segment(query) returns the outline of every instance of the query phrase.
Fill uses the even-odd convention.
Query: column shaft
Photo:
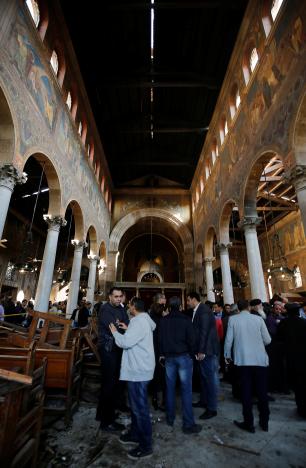
[[[81,241],[74,241],[73,239],[72,243],[75,247],[74,251],[74,255],[72,268],[70,282],[68,298],[67,305],[66,314],[69,318],[73,311],[77,306],[80,282],[80,278],[81,268],[82,262],[83,248],[86,243]]]
[[[44,252],[35,298],[35,310],[42,312],[48,312],[49,299],[51,291],[57,247],[59,232],[61,226],[66,224],[66,221],[60,217],[53,217],[45,216],[45,219],[49,226]]]
[[[88,281],[87,294],[87,301],[93,303],[94,299],[95,286],[96,282],[96,276],[97,262],[99,261],[99,257],[97,256],[88,256],[90,264]]]
[[[219,245],[220,253],[220,257],[222,277],[223,297],[224,304],[234,304],[234,298],[233,291],[231,274],[229,256],[228,249],[228,245],[222,244]]]
[[[207,300],[214,302],[215,300],[214,285],[213,276],[213,272],[212,263],[214,260],[214,258],[205,258],[205,268],[206,280],[207,296]]]

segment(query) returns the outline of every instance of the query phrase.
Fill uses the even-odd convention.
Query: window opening
[[[271,15],[274,22],[278,14],[280,9],[283,2],[283,0],[274,0],[272,3],[271,11]]]
[[[26,4],[29,11],[35,24],[36,28],[38,27],[40,19],[40,13],[38,4],[36,0],[26,0]]]
[[[237,88],[236,98],[235,96],[235,101],[236,109],[238,109],[241,102],[240,94],[238,89]]]
[[[67,107],[68,105],[69,110],[71,110],[72,103],[72,99],[71,94],[72,93],[68,92],[66,102]]]
[[[58,73],[58,67],[59,69],[58,58],[57,53],[53,50],[50,61],[50,63],[55,74],[56,76]]]
[[[299,288],[303,286],[302,278],[299,266],[296,265],[294,268],[294,280],[295,288]]]
[[[258,62],[258,56],[257,49],[254,47],[251,52],[250,57],[250,66],[251,72],[253,72]]]
[[[82,122],[80,121],[79,123],[78,132],[81,137],[82,131]]]

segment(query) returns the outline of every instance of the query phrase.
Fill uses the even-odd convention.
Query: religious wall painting
[[[17,69],[21,78],[25,83],[32,97],[35,104],[38,108],[49,128],[53,130],[55,122],[57,103],[53,86],[47,74],[36,50],[29,40],[23,21],[24,20],[22,11],[20,9],[17,20],[12,28],[9,40],[8,49],[13,63]]]

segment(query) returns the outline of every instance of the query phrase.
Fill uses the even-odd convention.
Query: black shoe
[[[206,420],[214,417],[217,416],[217,411],[214,411],[206,410],[203,414],[199,416],[199,419]]]
[[[207,407],[208,406],[200,401],[197,402],[193,403],[192,402],[192,407],[197,408],[202,408],[206,409]]]
[[[195,424],[195,425],[188,428],[183,428],[183,433],[188,434],[195,434],[199,433],[202,429],[202,426],[197,424]]]
[[[137,447],[128,452],[128,458],[132,459],[133,460],[137,460],[151,457],[153,453],[153,450],[143,450],[139,447]]]
[[[130,444],[130,445],[134,444],[139,445],[139,441],[137,441],[135,437],[132,436],[130,432],[125,433],[127,434],[122,434],[119,439],[119,441],[120,443],[125,445],[126,444]]]
[[[244,422],[239,422],[235,420],[234,419],[234,424],[239,428],[246,431],[251,433],[255,433],[255,429],[254,426],[250,426],[248,425]]]
[[[100,426],[100,430],[104,432],[111,433],[117,433],[123,431],[125,428],[126,427],[122,424],[116,422],[112,422],[114,423],[107,425],[101,424]]]
[[[264,432],[268,432],[268,423],[265,423],[259,422],[259,424],[261,428]]]

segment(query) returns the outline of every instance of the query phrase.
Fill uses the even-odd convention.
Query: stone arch
[[[106,251],[106,245],[104,241],[102,241],[99,248],[99,255],[101,260],[102,258],[106,261],[107,252]]]
[[[219,222],[219,237],[220,243],[226,244],[226,245],[230,243],[229,230],[230,220],[232,213],[233,208],[238,205],[237,204],[234,199],[229,199],[224,205],[222,211],[221,209],[221,214]]]
[[[273,157],[277,155],[279,157],[283,160],[282,156],[274,150],[267,150],[261,153],[255,160],[247,177],[245,181],[243,192],[243,203],[241,212],[244,216],[251,217],[257,217],[257,212],[256,207],[258,186],[260,181],[261,176],[263,172],[264,168],[271,159]]]
[[[193,282],[193,241],[192,236],[187,226],[186,226],[178,219],[167,211],[156,208],[143,208],[132,212],[123,217],[114,227],[110,235],[109,248],[109,252],[113,254],[113,258],[117,254],[119,247],[120,240],[127,230],[140,220],[147,217],[159,218],[167,221],[172,228],[176,231],[180,238],[184,247],[185,273],[185,282]],[[112,274],[115,280],[115,277],[114,271]]]
[[[214,255],[214,251],[213,247],[214,239],[216,235],[216,230],[214,226],[210,226],[207,231],[205,238],[204,253],[206,258],[207,257],[212,258]]]
[[[84,235],[85,237],[84,226],[84,219],[83,215],[82,210],[79,204],[76,200],[70,200],[67,204],[65,210],[65,212],[69,205],[71,206],[72,211],[74,219],[75,227],[75,232],[74,236],[76,240],[82,241],[85,240]]]
[[[15,139],[15,134],[14,127],[13,118],[8,102],[4,93],[0,85],[0,163],[11,163],[14,157]]]
[[[57,216],[59,215],[63,216],[65,212],[62,206],[62,192],[60,182],[57,171],[55,167],[53,162],[44,154],[40,152],[29,152],[24,159],[23,164],[23,168],[30,157],[32,157],[44,168],[44,172],[46,176],[48,184],[49,190],[49,203],[48,214],[53,216]]]
[[[298,109],[297,115],[293,125],[292,132],[292,145],[294,152],[295,160],[297,165],[306,165],[306,92],[305,92],[300,102]]]
[[[95,228],[92,224],[88,229],[87,234],[89,238],[90,254],[91,255],[98,255],[97,235],[97,233]]]

